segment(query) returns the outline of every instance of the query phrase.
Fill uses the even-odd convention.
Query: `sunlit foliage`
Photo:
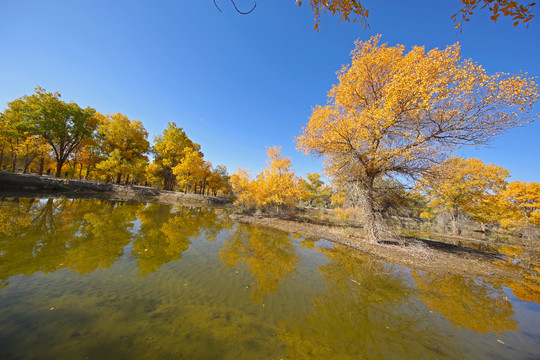
[[[56,164],[56,177],[60,176],[62,167],[69,157],[81,144],[84,139],[91,137],[97,127],[97,121],[94,116],[95,110],[89,107],[83,109],[74,102],[67,103],[60,99],[61,95],[57,92],[51,93],[40,87],[36,87],[35,94],[27,95],[8,103],[8,107],[3,114],[17,120],[19,128],[25,127],[30,135],[40,135],[52,148]]]
[[[482,222],[490,222],[499,220],[495,217],[498,212],[492,212],[498,203],[497,196],[506,187],[509,171],[493,164],[486,164],[478,159],[466,159],[453,157],[438,165],[432,167],[417,183],[417,188],[421,191],[431,200],[430,207],[441,207],[450,214],[454,234],[461,234],[461,229],[458,222],[458,217],[461,212],[467,212]],[[488,212],[491,212],[491,218]]]
[[[120,183],[123,175],[140,175],[144,169],[148,161],[147,153],[150,145],[147,139],[148,134],[141,121],[135,120],[131,120],[123,114],[118,113],[104,116],[99,114],[98,139],[98,145],[104,158],[96,167],[104,174],[112,178],[116,177],[116,183]]]
[[[482,67],[469,60],[462,60],[458,43],[443,50],[435,49],[426,52],[423,47],[415,46],[407,54],[403,45],[391,47],[380,43],[377,35],[366,42],[358,41],[352,53],[352,63],[343,67],[338,74],[338,84],[333,86],[328,95],[329,103],[323,106],[318,105],[314,108],[310,119],[298,140],[298,148],[306,153],[325,158],[326,173],[351,189],[359,197],[356,201],[362,208],[370,240],[380,239],[374,209],[373,196],[375,180],[385,176],[403,175],[414,176],[426,170],[435,162],[443,160],[461,146],[486,144],[507,129],[533,120],[536,116],[529,113],[538,98],[538,89],[533,80],[523,75],[494,74],[489,76]]]
[[[540,225],[540,183],[531,182],[529,183],[517,181],[509,183],[507,189],[503,192],[503,196],[519,210],[525,217],[527,222],[533,224]]]
[[[459,2],[461,7],[459,11],[450,17],[456,22],[455,28],[460,28],[464,22],[468,22],[473,14],[478,8],[482,9],[486,8],[491,15],[490,19],[496,22],[501,14],[506,17],[512,18],[514,27],[520,24],[527,24],[534,16],[532,11],[535,3],[525,3],[509,0],[460,0]],[[321,23],[321,15],[328,13],[340,16],[340,21],[355,22],[359,21],[366,29],[368,26],[367,19],[369,16],[369,9],[365,7],[363,1],[359,0],[306,0],[315,16],[315,24],[314,28],[316,31]],[[295,1],[300,6],[304,3],[300,0]]]
[[[176,177],[171,169],[179,165],[184,159],[187,151],[200,152],[200,145],[190,140],[182,128],[173,123],[169,123],[163,134],[154,138],[155,143],[154,147],[155,157],[152,170],[153,175],[158,175],[162,179],[164,190],[173,190],[176,185]]]
[[[238,168],[238,172],[231,175],[230,179],[233,191],[237,197],[236,203],[247,208],[257,208],[269,210],[285,210],[297,205],[298,200],[304,198],[305,194],[299,179],[292,168],[290,159],[281,157],[281,147],[270,147],[267,151],[268,158],[267,162],[267,166],[261,173],[257,175],[256,179],[252,179],[248,171]]]
[[[304,187],[309,204],[311,206],[318,202],[326,204],[329,203],[332,195],[332,191],[331,187],[327,185],[321,180],[321,176],[316,173],[307,173],[306,180],[302,179],[301,182],[303,187]]]

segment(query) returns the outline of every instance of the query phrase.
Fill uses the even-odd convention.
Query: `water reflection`
[[[236,268],[243,264],[247,265],[255,280],[254,281],[250,295],[253,300],[257,302],[261,302],[265,295],[275,293],[280,285],[286,277],[291,275],[297,267],[299,259],[293,244],[293,240],[289,234],[272,230],[250,226],[243,224],[239,224],[236,229],[225,243],[220,252],[220,258],[226,268]]]
[[[540,355],[534,345],[538,339],[538,305],[531,310],[505,298],[505,288],[492,281],[416,272],[380,262],[341,246],[327,247],[328,243],[243,224],[233,225],[224,211],[163,205],[64,199],[34,200],[0,201],[0,282],[0,358],[77,358],[83,355],[98,358],[169,358],[278,359],[451,358],[535,358]],[[518,298],[539,301],[532,284],[538,265],[535,255],[508,248],[509,266],[526,269],[524,281],[509,284]],[[494,336],[506,331],[504,338]],[[531,324],[523,323],[524,315]]]
[[[440,313],[456,327],[468,329],[480,333],[493,333],[502,334],[503,332],[517,329],[517,324],[514,318],[514,313],[512,305],[505,294],[501,285],[492,280],[486,279],[475,279],[447,274],[441,275],[430,273],[423,273],[412,271],[416,286],[421,290],[420,297],[431,310]]]
[[[505,260],[505,265],[519,271],[523,277],[518,280],[510,280],[505,284],[512,289],[515,296],[522,301],[530,302],[534,302],[540,305],[540,256],[537,249],[520,246],[503,245],[498,250],[509,257]]]
[[[6,286],[8,277],[19,275],[29,276],[39,271],[47,273],[67,268],[81,274],[89,273],[99,268],[109,268],[123,254],[123,249],[131,240],[131,231],[137,206],[111,202],[106,203],[75,200],[32,200],[2,201],[0,212],[4,214],[9,213],[22,219],[8,232],[4,231],[0,256],[0,278]]]
[[[231,227],[231,223],[222,211],[211,211],[199,208],[174,207],[169,205],[150,204],[138,212],[138,217],[140,221],[140,228],[133,247],[132,254],[136,259],[141,275],[145,275],[158,269],[165,264],[171,261],[180,260],[183,252],[187,250],[193,239],[203,236],[211,242],[220,231]]]
[[[313,300],[313,309],[307,316],[294,319],[283,324],[278,335],[286,346],[288,357],[292,359],[330,359],[435,358],[447,356],[457,352],[456,346],[450,346],[444,332],[426,317],[425,313],[419,310],[422,304],[414,300],[415,289],[406,279],[406,275],[380,263],[362,255],[352,256],[349,249],[341,246],[336,246],[330,249],[321,249],[331,262],[319,268],[319,272],[323,275],[327,290]]]
[[[0,286],[6,286],[10,277],[18,275],[29,276],[39,271],[47,273],[66,268],[84,274],[100,269],[110,268],[124,253],[124,248],[133,242],[132,256],[137,259],[140,274],[145,275],[158,269],[167,262],[181,259],[183,253],[189,246],[192,239],[203,235],[210,241],[222,230],[231,226],[225,214],[219,211],[168,206],[164,205],[116,202],[97,200],[49,199],[45,200],[25,199],[3,199],[0,204]],[[140,229],[135,229],[138,221]]]

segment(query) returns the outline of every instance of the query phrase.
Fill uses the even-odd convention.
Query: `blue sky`
[[[472,58],[490,73],[523,71],[532,76],[540,77],[540,17],[533,19],[529,27],[512,27],[510,20],[500,18],[497,23],[490,21],[485,11],[478,11],[460,34],[449,17],[459,9],[458,1],[364,1],[370,12],[370,29],[365,30],[361,24],[340,23],[337,17],[325,16],[318,32],[313,31],[313,16],[307,7],[297,7],[293,0],[258,0],[256,10],[245,16],[237,14],[228,0],[215,0],[223,12],[218,11],[211,0],[183,1],[126,1],[0,0],[0,109],[13,99],[32,92],[36,85],[61,93],[64,100],[74,101],[83,106],[90,106],[103,113],[121,113],[143,122],[152,139],[172,121],[183,127],[191,139],[201,144],[206,159],[215,164],[225,164],[232,173],[239,166],[258,173],[265,165],[266,146],[283,146],[283,155],[290,157],[297,174],[304,176],[308,172],[322,172],[322,160],[305,156],[296,150],[294,140],[308,120],[313,106],[326,103],[326,93],[336,81],[336,73],[348,60],[356,39],[368,39],[375,34],[382,34],[382,41],[390,44],[423,45],[428,49],[444,47],[460,41],[463,58]],[[540,121],[504,134],[488,147],[460,151],[460,155],[495,163],[511,171],[513,180],[540,182]],[[236,0],[240,9],[250,9],[253,0]]]

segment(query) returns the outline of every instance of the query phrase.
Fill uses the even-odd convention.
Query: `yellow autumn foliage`
[[[231,175],[230,181],[234,192],[237,198],[235,203],[241,206],[248,208],[273,209],[271,208],[285,209],[295,206],[300,199],[306,197],[305,191],[301,185],[300,179],[291,168],[291,162],[289,158],[283,158],[281,155],[281,147],[269,147],[267,153],[268,157],[267,166],[261,173],[257,175],[256,179],[252,179],[250,173],[246,170],[238,168],[238,172]]]
[[[470,21],[471,16],[477,8],[487,8],[491,20],[496,21],[501,14],[506,17],[512,18],[514,27],[520,24],[526,24],[535,17],[531,9],[536,3],[522,3],[512,0],[459,0],[460,8],[458,12],[451,16],[456,24],[454,28],[460,28],[464,22]],[[368,27],[367,20],[369,16],[369,9],[365,7],[363,1],[359,0],[306,0],[315,16],[315,23],[314,30],[317,30],[321,22],[321,15],[328,13],[340,16],[340,21],[353,22],[360,20],[361,24],[366,28]],[[296,4],[300,6],[304,3],[300,0],[296,0]]]
[[[403,45],[390,46],[379,43],[380,36],[376,36],[367,41],[358,41],[353,51],[351,64],[344,66],[338,74],[338,84],[334,85],[328,95],[328,104],[315,106],[309,121],[297,139],[299,149],[305,153],[325,158],[326,175],[352,188],[361,198],[371,241],[380,237],[375,228],[374,191],[375,180],[388,176],[402,175],[413,176],[429,168],[433,163],[443,161],[459,147],[486,144],[507,129],[529,122],[539,117],[530,113],[539,96],[538,87],[532,78],[520,74],[512,75],[501,73],[490,75],[479,65],[470,60],[461,58],[460,47],[457,43],[444,49],[425,50],[423,46],[415,46],[408,53]]]
[[[510,183],[504,193],[504,196],[522,212],[523,212],[532,224],[540,224],[540,183],[530,182],[530,183],[515,181]]]
[[[425,194],[431,200],[429,204],[432,208],[443,207],[451,216],[455,234],[460,232],[457,220],[458,215],[463,212],[467,213],[481,223],[498,222],[503,216],[499,193],[506,187],[506,180],[509,175],[509,171],[493,164],[486,164],[478,159],[466,159],[455,157],[435,166],[417,182],[416,187]]]

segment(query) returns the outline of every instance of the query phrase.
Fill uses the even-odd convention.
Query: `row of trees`
[[[38,86],[33,95],[26,95],[9,103],[6,109],[0,113],[0,164],[4,170],[28,172],[35,171],[42,175],[53,170],[56,177],[64,176],[68,177],[91,178],[119,183],[143,183],[158,184],[167,190],[179,189],[204,194],[227,194],[229,190],[228,176],[226,167],[222,165],[214,167],[209,161],[205,161],[200,145],[190,140],[182,128],[171,122],[161,135],[157,136],[153,147],[148,143],[148,134],[141,121],[130,119],[121,113],[104,115],[89,107],[83,109],[75,103],[62,101],[58,92],[52,93]],[[148,155],[154,155],[154,160],[150,163]]]
[[[374,215],[385,219],[395,215],[404,216],[416,216],[432,221],[440,214],[449,216],[453,234],[460,235],[462,231],[462,218],[467,217],[479,224],[484,233],[489,230],[490,225],[499,225],[507,229],[523,230],[530,235],[534,233],[535,226],[540,225],[540,183],[515,181],[508,183],[510,172],[502,167],[492,164],[487,164],[478,159],[468,159],[453,157],[426,170],[413,186],[407,187],[390,178],[381,178],[374,182],[372,197]],[[324,184],[319,174],[307,174],[307,180],[296,176],[289,158],[281,157],[280,148],[272,147],[268,149],[267,167],[253,179],[248,171],[239,168],[231,177],[231,184],[236,196],[236,203],[244,208],[272,213],[290,211],[302,201],[310,205],[321,205],[352,209],[347,212],[337,211],[342,217],[361,216],[355,202],[359,194],[352,194],[349,187],[338,181],[330,185]]]

